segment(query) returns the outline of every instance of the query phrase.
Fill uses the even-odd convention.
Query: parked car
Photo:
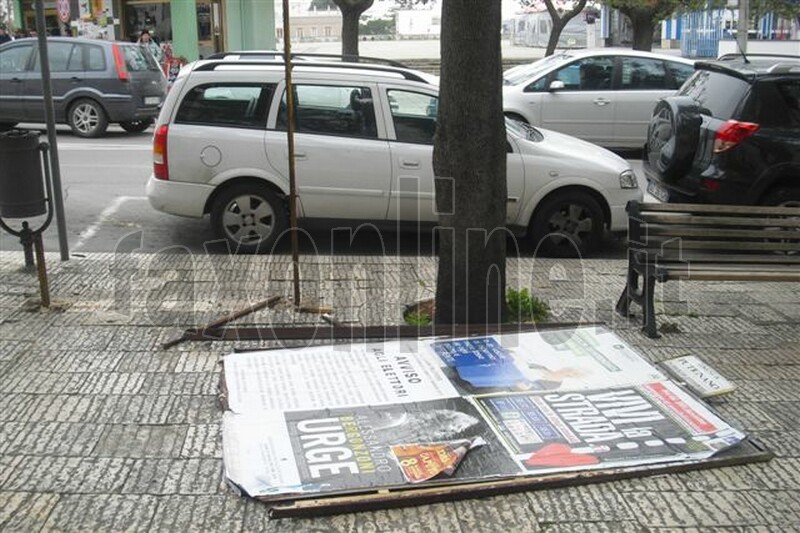
[[[728,55],[717,61],[696,63],[697,71],[677,95],[665,98],[655,106],[649,128],[644,165],[650,193],[664,202],[783,205],[800,206],[800,58],[794,57]]]
[[[82,137],[99,137],[104,135],[109,123],[115,122],[128,132],[136,133],[144,131],[153,124],[166,93],[166,78],[153,56],[136,44],[64,37],[48,37],[48,51],[56,122],[68,124],[75,135]],[[20,122],[45,122],[44,103],[37,39],[27,38],[0,45],[0,131],[10,129]]]
[[[154,139],[154,169],[147,185],[147,196],[154,209],[177,215],[201,217],[209,213],[214,232],[242,252],[268,251],[287,225],[288,167],[284,65],[276,61],[244,62],[223,59],[197,62],[182,70],[166,100],[156,124]],[[438,86],[416,71],[384,65],[319,62],[308,61],[294,67],[296,118],[295,152],[300,218],[342,223],[367,221],[395,225],[408,220],[434,224],[439,219],[435,210],[432,148],[438,105]],[[508,226],[520,234],[528,234],[555,253],[586,252],[598,244],[605,227],[617,232],[626,230],[625,204],[643,196],[629,163],[603,148],[554,132],[527,127],[508,121]]]
[[[514,67],[504,73],[504,109],[507,116],[519,121],[568,134],[609,148],[640,148],[644,144],[651,111],[659,98],[674,93],[693,72],[693,61],[675,56],[654,54],[626,49],[599,49],[593,50],[567,51],[543,58],[533,63]]]

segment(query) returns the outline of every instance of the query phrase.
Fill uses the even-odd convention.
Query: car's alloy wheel
[[[102,136],[105,132],[108,126],[108,121],[104,111],[100,105],[93,100],[83,99],[78,101],[70,108],[69,117],[69,124],[74,134],[81,137],[92,138]]]
[[[532,237],[537,250],[560,257],[579,257],[591,251],[597,247],[602,237],[604,225],[602,211],[596,200],[587,194],[579,191],[561,192],[547,199],[537,208],[532,225]]]
[[[124,121],[119,123],[122,128],[127,132],[132,133],[139,133],[143,132],[148,128],[154,123],[154,119],[142,119],[144,120],[130,121]]]
[[[211,215],[212,224],[216,233],[230,243],[233,251],[247,253],[268,252],[276,240],[286,227],[286,213],[281,201],[267,188],[255,185],[244,184],[235,186],[221,193],[214,203]]]

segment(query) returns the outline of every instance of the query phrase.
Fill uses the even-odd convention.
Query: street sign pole
[[[743,54],[747,54],[747,49],[749,25],[749,0],[739,0],[738,10],[737,39],[740,50]]]
[[[299,258],[299,250],[297,226],[297,199],[294,138],[295,123],[294,108],[294,94],[292,78],[292,65],[290,35],[289,6],[289,0],[283,0],[283,26],[284,56],[286,87],[288,164],[290,187],[290,224],[293,273],[294,303],[295,307],[300,307]]]
[[[36,20],[40,66],[43,89],[45,115],[49,147],[50,165],[52,170],[53,202],[57,227],[61,260],[65,261],[69,260],[69,252],[60,171],[55,124],[51,79],[49,64],[49,58],[47,46],[47,30],[45,22],[43,0],[35,0]]]

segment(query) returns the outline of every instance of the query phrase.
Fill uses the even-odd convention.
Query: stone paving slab
[[[309,519],[269,521],[267,506],[238,497],[225,484],[222,469],[221,412],[217,395],[221,357],[235,348],[302,346],[307,342],[189,342],[165,352],[159,346],[183,330],[274,295],[291,296],[291,262],[286,258],[130,254],[89,254],[62,264],[55,255],[48,257],[53,298],[64,305],[58,311],[26,312],[26,300],[39,294],[35,278],[20,270],[21,253],[0,252],[0,450],[0,530],[7,531],[261,531],[378,532],[391,531],[704,532],[800,531],[800,289],[792,284],[700,283],[660,284],[657,305],[660,323],[672,323],[677,330],[653,341],[639,333],[640,321],[618,318],[613,309],[624,283],[625,261],[611,260],[509,259],[509,284],[528,288],[551,304],[560,320],[601,320],[653,362],[688,354],[698,355],[739,386],[736,393],[713,402],[714,410],[766,444],[777,456],[772,462],[400,509]],[[305,293],[334,307],[337,319],[355,323],[401,323],[404,305],[434,295],[436,259],[428,257],[319,256],[304,260]],[[251,325],[320,324],[319,317],[276,309],[260,311],[238,322]]]

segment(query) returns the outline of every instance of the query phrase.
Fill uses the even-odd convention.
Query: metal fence
[[[689,13],[682,15],[681,50],[683,57],[696,58],[718,57],[719,43],[722,36],[724,24],[724,10],[708,10]]]

